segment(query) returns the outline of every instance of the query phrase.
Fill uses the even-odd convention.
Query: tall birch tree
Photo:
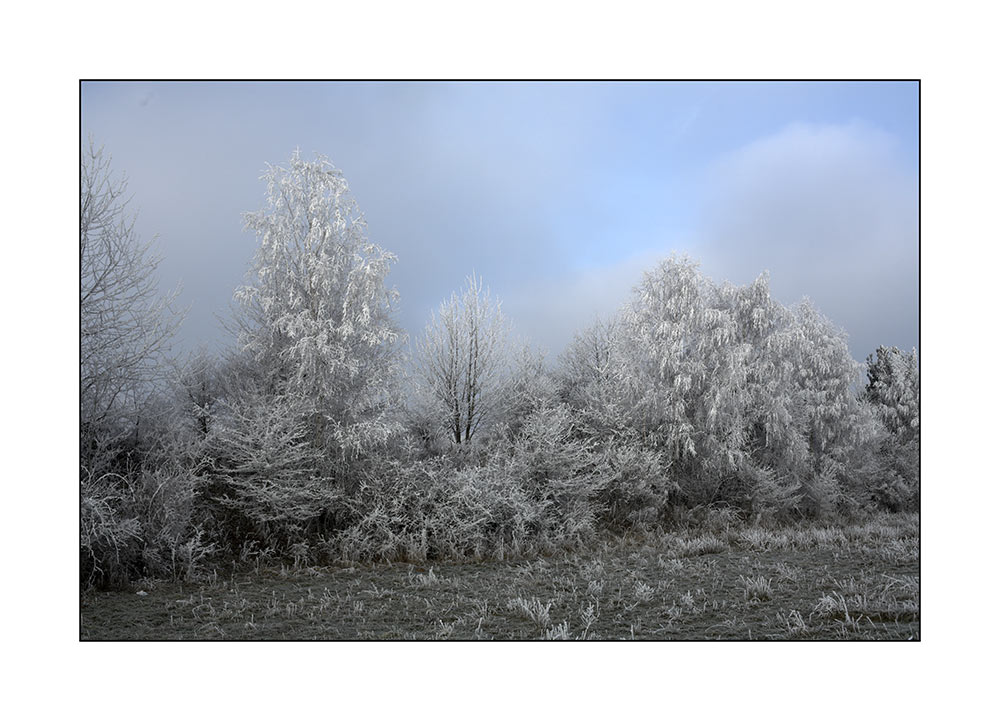
[[[268,187],[265,205],[260,211],[244,214],[246,228],[256,233],[259,244],[249,282],[237,290],[239,345],[263,368],[269,392],[299,403],[313,446],[327,451],[331,461],[348,461],[386,442],[398,427],[391,415],[395,401],[400,332],[393,318],[398,299],[396,291],[386,286],[386,278],[396,257],[368,240],[367,225],[342,173],[323,156],[306,162],[296,150],[286,166],[269,166],[262,178]]]

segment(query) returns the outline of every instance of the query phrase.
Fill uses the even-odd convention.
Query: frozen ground
[[[81,598],[81,639],[454,639],[919,639],[919,516],[887,515],[853,523],[813,523],[771,528],[737,524],[604,541],[589,552],[518,560],[338,567],[266,567],[227,575],[217,574],[197,584],[145,582],[125,591],[86,593]]]

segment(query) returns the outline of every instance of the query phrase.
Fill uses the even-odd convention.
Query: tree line
[[[157,257],[135,234],[124,178],[116,179],[106,154],[92,145],[81,154],[81,580],[85,586],[110,586],[143,576],[184,578],[209,564],[283,558],[299,563],[471,557],[503,558],[585,545],[599,534],[664,527],[692,509],[718,508],[756,520],[916,509],[919,502],[919,374],[916,354],[880,346],[866,361],[867,379],[849,353],[845,335],[807,301],[787,308],[771,297],[766,273],[747,286],[713,283],[691,259],[670,257],[648,271],[619,312],[581,331],[552,367],[537,350],[518,340],[498,301],[477,275],[441,304],[412,345],[393,319],[400,299],[385,283],[395,257],[369,240],[365,221],[341,172],[323,157],[308,162],[296,152],[286,165],[267,167],[265,206],[243,218],[259,240],[252,270],[234,296],[231,348],[219,357],[203,352],[182,363],[170,357],[167,348],[180,323],[175,294],[159,295],[154,278]]]

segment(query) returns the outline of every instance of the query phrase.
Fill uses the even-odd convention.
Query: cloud
[[[187,346],[229,340],[219,334],[215,313],[227,317],[233,289],[241,283],[257,242],[242,230],[241,213],[259,209],[265,190],[258,178],[266,162],[284,163],[294,147],[325,153],[343,170],[368,221],[371,240],[399,256],[388,281],[402,293],[398,320],[411,335],[421,332],[431,312],[475,270],[493,290],[523,335],[557,355],[575,332],[624,303],[643,272],[674,250],[687,250],[714,277],[746,282],[768,267],[776,294],[787,303],[807,294],[857,341],[855,354],[863,357],[878,342],[906,345],[916,343],[916,179],[900,170],[893,136],[862,126],[793,126],[722,157],[702,177],[691,174],[719,153],[718,143],[753,137],[719,130],[749,124],[747,117],[721,112],[708,99],[661,86],[554,84],[431,84],[135,83],[87,85],[82,110],[83,129],[109,145],[117,169],[128,172],[141,237],[159,235],[164,256],[160,269],[164,289],[183,281],[182,303],[192,305],[180,339]]]
[[[816,126],[799,124],[721,156],[704,171],[698,184],[699,210],[690,238],[665,237],[656,247],[600,266],[526,281],[518,287],[506,289],[504,308],[522,334],[557,355],[578,331],[588,326],[597,316],[611,314],[625,302],[644,273],[673,251],[690,253],[713,279],[745,284],[769,269],[773,295],[788,305],[808,296],[822,312],[847,331],[853,355],[860,360],[882,343],[906,348],[918,346],[918,229],[916,177],[904,170],[894,136],[860,124]]]
[[[722,157],[704,176],[705,193],[698,230],[703,267],[712,277],[745,284],[766,268],[770,271],[773,294],[787,304],[808,295],[821,311],[848,331],[853,354],[860,359],[881,343],[912,347],[918,344],[918,193],[916,176],[904,170],[894,136],[858,123],[842,125],[794,125]]]
[[[643,273],[654,268],[669,252],[648,251],[630,256],[617,262],[572,273],[556,278],[524,284],[503,300],[503,311],[514,323],[515,332],[533,345],[546,351],[550,361],[554,361],[576,334],[591,326],[597,318],[607,318],[620,309],[630,298],[632,289],[641,281]]]

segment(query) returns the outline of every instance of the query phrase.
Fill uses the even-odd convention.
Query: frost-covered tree
[[[738,484],[733,492],[754,511],[780,511],[790,509],[798,503],[801,487],[790,459],[805,459],[807,449],[796,424],[793,384],[796,365],[793,350],[796,335],[791,331],[793,314],[770,297],[769,278],[766,271],[748,286],[725,285],[720,289],[721,303],[736,323],[736,339],[744,348],[740,402],[742,431],[741,446],[736,458]]]
[[[880,346],[874,354],[870,354],[867,359],[867,385],[864,396],[877,408],[878,416],[889,432],[908,439],[919,436],[919,397],[920,389],[918,357],[915,349],[909,354],[905,354],[896,347]]]
[[[160,259],[154,254],[151,241],[141,241],[135,230],[135,216],[128,209],[129,199],[126,177],[113,174],[110,156],[91,142],[81,153],[80,184],[80,399],[81,428],[84,462],[99,448],[135,426],[140,406],[166,374],[169,343],[183,318],[171,306],[178,292],[161,296],[158,289],[156,269]]]
[[[747,286],[717,285],[701,273],[696,263],[685,258],[670,258],[645,275],[613,326],[597,327],[577,338],[563,357],[560,394],[574,409],[582,431],[611,448],[636,445],[657,455],[642,462],[644,477],[659,465],[668,478],[643,478],[646,491],[625,504],[636,513],[640,497],[649,498],[653,488],[679,490],[675,498],[692,504],[722,501],[760,510],[830,510],[841,498],[855,450],[873,437],[872,416],[853,392],[859,368],[850,355],[844,334],[806,302],[791,310],[771,299],[766,273]]]
[[[916,508],[919,502],[920,456],[920,433],[919,414],[920,392],[919,368],[916,350],[906,355],[895,347],[882,346],[867,358],[867,372],[868,382],[863,394],[884,430],[880,439],[874,473],[869,485],[876,502],[890,509]]]
[[[217,360],[204,349],[200,349],[179,370],[173,385],[174,394],[182,425],[191,429],[198,438],[207,437],[214,421],[223,392],[222,383],[222,373]]]
[[[554,405],[557,400],[556,383],[546,364],[545,353],[527,343],[522,344],[512,343],[512,349],[509,355],[509,373],[503,393],[504,402],[499,418],[505,438],[511,440],[528,431],[528,419],[537,409]]]
[[[616,397],[621,356],[618,344],[622,341],[621,324],[616,317],[608,319],[597,319],[591,326],[576,334],[559,359],[558,367],[555,374],[559,397],[582,416],[583,426],[592,435],[608,436],[621,427],[621,416],[614,410],[622,405]]]
[[[684,479],[681,486],[693,500],[712,501],[727,475],[736,470],[743,440],[745,400],[742,396],[748,346],[739,340],[737,323],[724,306],[718,290],[699,270],[697,264],[687,259],[669,258],[646,275],[623,312],[624,342],[618,344],[623,357],[618,366],[627,390],[633,423],[648,443],[664,450]]]
[[[785,355],[794,368],[793,407],[797,409],[796,425],[806,445],[808,461],[800,470],[810,509],[821,513],[831,510],[836,502],[840,500],[851,471],[849,464],[852,453],[858,447],[871,442],[875,438],[876,427],[869,408],[858,402],[855,385],[860,374],[860,366],[850,355],[846,334],[820,313],[806,299],[795,308],[791,332],[792,342]]]
[[[432,316],[416,347],[417,374],[425,402],[430,406],[427,411],[452,442],[459,445],[470,443],[478,431],[497,420],[504,403],[503,390],[506,384],[505,365],[511,328],[501,311],[500,305],[483,286],[482,280],[474,275],[468,278],[466,288],[461,296],[453,293]]]
[[[237,320],[240,349],[260,364],[269,392],[299,399],[313,445],[324,450],[332,463],[350,460],[386,442],[398,426],[392,419],[401,333],[393,319],[398,295],[384,283],[395,257],[368,240],[366,222],[341,172],[322,156],[309,163],[296,150],[287,166],[269,166],[263,177],[268,187],[264,209],[244,215],[246,227],[256,233],[259,245],[249,283],[235,292],[239,307]]]

